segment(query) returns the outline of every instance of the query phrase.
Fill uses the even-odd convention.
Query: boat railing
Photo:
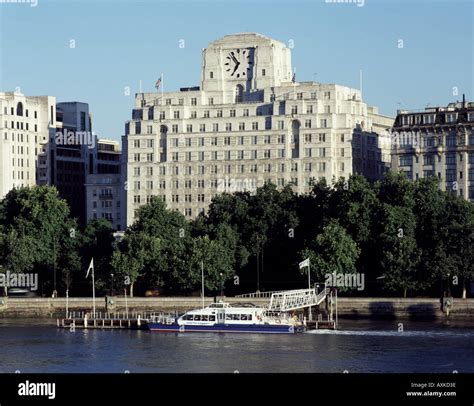
[[[266,291],[262,292],[258,291],[252,293],[237,295],[234,297],[239,298],[271,298],[272,294],[279,292],[281,291]]]
[[[97,311],[95,314],[91,311],[68,311],[66,315],[66,319],[83,319],[85,318],[93,320],[136,320],[138,319],[146,321],[157,315],[157,312],[133,312],[129,311],[111,312],[107,312]]]

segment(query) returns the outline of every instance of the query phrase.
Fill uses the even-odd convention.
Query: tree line
[[[109,294],[113,288],[141,295],[148,291],[163,294],[192,294],[200,290],[203,271],[206,294],[233,294],[250,292],[302,288],[308,285],[307,267],[300,269],[298,263],[309,257],[311,282],[324,282],[329,273],[362,273],[365,278],[365,289],[361,291],[346,289],[347,295],[417,295],[434,296],[455,294],[465,298],[470,283],[474,281],[474,204],[452,193],[441,191],[436,177],[410,181],[403,174],[390,172],[380,181],[370,182],[358,174],[329,183],[324,180],[314,182],[308,194],[295,194],[290,185],[280,189],[269,182],[254,192],[222,193],[213,199],[206,213],[189,222],[180,212],[171,210],[157,197],[139,208],[135,222],[129,227],[120,241],[115,240],[110,223],[104,219],[90,221],[84,228],[70,217],[68,206],[54,187],[42,186],[12,189],[0,203],[0,266],[12,272],[35,272],[39,274],[41,294],[50,295],[55,288],[62,296],[67,288],[72,295],[90,295],[90,280],[85,280],[85,273],[92,257],[95,264],[96,289],[103,294]]]

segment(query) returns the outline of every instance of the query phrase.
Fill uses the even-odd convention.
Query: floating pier
[[[146,313],[134,313],[130,314],[122,313],[96,313],[94,318],[90,313],[80,312],[72,312],[67,317],[57,319],[57,328],[77,329],[132,329],[134,330],[147,329],[147,325],[149,320],[154,317],[154,313],[150,314]]]

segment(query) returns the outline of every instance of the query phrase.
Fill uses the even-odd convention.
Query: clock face
[[[252,49],[236,49],[228,52],[224,63],[224,67],[229,77],[236,79],[250,79],[252,75],[253,69],[253,54]]]

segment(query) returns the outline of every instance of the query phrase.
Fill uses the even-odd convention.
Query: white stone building
[[[171,208],[179,210],[188,217],[194,217],[204,211],[216,194],[224,191],[253,190],[268,180],[279,186],[292,182],[297,193],[309,191],[311,179],[348,177],[355,170],[364,173],[363,161],[356,167],[353,156],[353,146],[357,143],[362,160],[368,145],[362,139],[370,132],[377,140],[369,149],[375,150],[386,144],[377,139],[377,130],[390,128],[389,118],[380,116],[363,102],[359,90],[340,85],[311,82],[296,82],[291,65],[291,51],[283,43],[255,33],[232,34],[211,43],[202,53],[201,83],[199,87],[183,88],[178,92],[140,93],[136,95],[136,105],[123,137],[124,175],[128,182],[126,204],[127,226],[133,222],[136,209],[155,195],[160,196]],[[376,156],[375,173],[388,165],[390,154],[385,151]],[[356,142],[352,139],[355,132],[361,138]]]
[[[426,177],[437,177],[440,181],[440,188],[470,200],[474,200],[474,102],[465,102],[464,97],[462,102],[451,103],[446,107],[433,107],[418,111],[399,111],[394,124],[392,134],[392,170],[403,172],[409,179],[415,180]]]
[[[47,148],[49,137],[55,132],[56,101],[55,97],[47,96],[39,96],[35,97],[27,96],[19,92],[0,92],[0,198],[4,197],[12,188],[37,184],[45,184],[49,182],[48,173]]]

